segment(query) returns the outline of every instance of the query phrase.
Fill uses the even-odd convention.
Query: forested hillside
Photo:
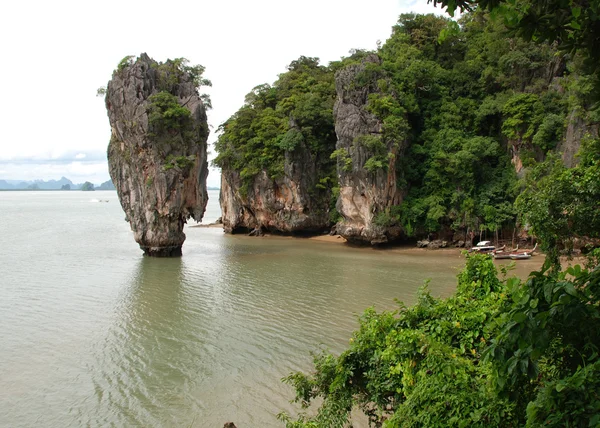
[[[558,50],[553,43],[532,43],[511,36],[501,22],[491,20],[484,11],[465,14],[458,23],[435,15],[402,15],[388,40],[375,52],[358,52],[326,67],[318,65],[317,59],[303,57],[292,63],[273,85],[260,85],[249,94],[245,105],[223,125],[216,147],[219,154],[214,163],[223,169],[224,176],[234,171],[241,178],[239,188],[231,190],[252,210],[248,192],[259,175],[261,183],[272,182],[277,195],[277,180],[288,175],[286,159],[308,158],[316,177],[307,190],[314,210],[326,212],[331,223],[337,222],[340,233],[351,240],[378,243],[433,234],[452,241],[467,240],[469,236],[511,236],[516,226],[524,228],[530,206],[514,202],[527,185],[527,171],[544,169],[538,165],[557,156],[568,168],[575,165],[582,140],[598,137],[598,115],[589,99],[594,79],[583,72],[582,59]],[[330,157],[337,161],[337,175],[333,172]],[[253,227],[270,229],[269,225],[258,222]],[[296,168],[307,169],[303,161],[296,161]],[[333,209],[332,198],[337,201],[337,209]]]

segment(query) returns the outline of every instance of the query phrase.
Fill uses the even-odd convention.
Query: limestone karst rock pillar
[[[186,66],[186,62],[181,59],[159,63],[142,53],[137,59],[125,58],[114,73],[106,89],[105,102],[112,131],[108,151],[109,171],[128,221],[134,234],[134,238],[146,255],[155,256],[180,256],[185,237],[183,230],[184,224],[191,217],[198,221],[202,219],[208,198],[206,186],[206,178],[208,173],[207,156],[208,127],[205,107],[197,89],[202,69]]]
[[[397,181],[395,163],[397,157],[401,155],[402,142],[384,141],[388,155],[389,167],[373,172],[367,171],[363,166],[373,154],[367,146],[360,143],[360,137],[383,138],[383,124],[366,109],[370,92],[377,90],[375,84],[356,84],[357,78],[365,69],[365,64],[369,62],[379,63],[379,57],[373,54],[365,58],[362,63],[348,66],[336,73],[336,84],[337,98],[334,108],[335,128],[338,140],[335,149],[343,150],[348,158],[352,160],[351,168],[346,168],[338,162],[338,174],[340,193],[337,203],[337,209],[343,218],[337,225],[337,232],[349,241],[357,243],[380,244],[394,241],[401,236],[402,231],[399,226],[385,226],[376,224],[375,217],[378,213],[384,212],[392,206],[401,204],[403,195],[397,187]]]

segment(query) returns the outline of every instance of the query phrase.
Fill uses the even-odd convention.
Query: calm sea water
[[[430,288],[435,295],[447,295],[454,289],[456,270],[464,263],[458,254],[446,252],[407,253],[351,248],[330,243],[287,238],[254,238],[224,235],[220,229],[187,227],[182,259],[146,259],[132,237],[115,192],[0,192],[0,427],[79,427],[220,427],[233,420],[239,428],[281,426],[274,416],[281,411],[293,412],[293,391],[279,380],[294,370],[307,370],[312,366],[310,353],[323,347],[340,352],[357,326],[356,315],[371,304],[382,310],[395,308],[394,297],[411,303],[424,279],[431,278]],[[211,222],[220,216],[217,191],[211,191],[205,222]]]

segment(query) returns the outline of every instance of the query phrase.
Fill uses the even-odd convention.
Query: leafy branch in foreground
[[[525,284],[515,278],[501,281],[489,255],[467,256],[466,268],[459,274],[457,294],[445,299],[433,298],[424,287],[413,307],[400,306],[398,311],[377,313],[372,307],[361,316],[359,330],[354,333],[347,350],[337,357],[326,352],[315,356],[315,370],[312,374],[294,373],[283,380],[296,388],[296,400],[306,409],[316,397],[323,400],[314,417],[302,413],[296,420],[285,414],[279,415],[289,428],[343,426],[350,424],[350,412],[354,406],[363,409],[372,426],[400,427],[497,426],[596,426],[600,409],[600,366],[598,355],[600,340],[600,268],[590,271],[576,267],[559,274],[545,268],[534,273]]]

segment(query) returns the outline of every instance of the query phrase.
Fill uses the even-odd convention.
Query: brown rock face
[[[395,163],[402,146],[394,142],[384,142],[390,155],[387,170],[381,169],[371,173],[363,167],[373,154],[368,147],[360,143],[360,138],[365,136],[382,138],[382,123],[365,109],[369,94],[375,90],[374,85],[364,84],[360,85],[355,83],[358,75],[364,71],[365,67],[364,63],[359,65],[352,65],[341,70],[336,75],[337,100],[334,108],[335,128],[338,139],[335,150],[344,150],[352,164],[338,163],[338,170],[340,193],[336,207],[343,219],[337,226],[337,232],[351,242],[374,244],[380,244],[395,240],[401,235],[401,229],[397,226],[380,226],[374,223],[377,213],[383,213],[393,205],[399,205],[402,201],[402,195],[397,188]],[[375,54],[365,58],[366,62],[380,62]]]
[[[134,238],[148,256],[180,256],[185,236],[183,229],[185,222],[191,217],[198,221],[202,219],[207,202],[206,177],[208,173],[206,145],[208,130],[205,107],[199,95],[192,77],[177,61],[156,62],[143,53],[137,60],[121,62],[108,84],[105,101],[112,132],[108,150],[109,171],[128,221],[134,234]]]
[[[307,149],[301,148],[293,153],[286,153],[283,177],[273,180],[263,171],[256,176],[246,191],[241,190],[245,187],[238,171],[222,169],[220,199],[224,231],[228,233],[251,232],[259,233],[264,231],[288,234],[300,233],[307,234],[322,232],[330,226],[329,214],[327,209],[329,194],[309,194],[309,189],[314,189],[317,180],[316,161]]]

